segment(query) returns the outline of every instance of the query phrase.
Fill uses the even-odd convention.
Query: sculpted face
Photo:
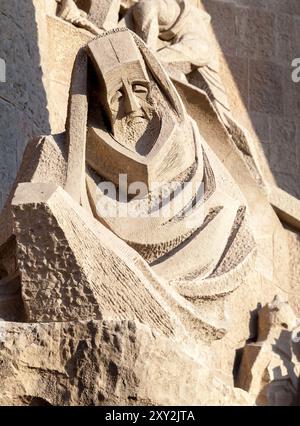
[[[155,57],[147,48],[144,43],[125,28],[108,32],[88,43],[86,47],[89,56],[88,91],[88,103],[86,143],[86,162],[97,175],[120,187],[120,176],[126,174],[128,184],[143,183],[143,188],[139,194],[145,194],[162,183],[171,181],[191,168],[196,162],[194,133],[179,96],[163,69]]]
[[[150,85],[150,81],[143,69],[140,61],[134,61],[121,64],[103,77],[105,87],[103,99],[103,105],[110,120],[112,132],[117,140],[121,140],[127,138],[130,143],[135,144],[145,132],[153,116],[153,108],[151,104]]]
[[[114,124],[117,118],[121,118],[126,115],[143,116],[142,108],[142,104],[145,103],[149,93],[149,80],[144,74],[139,63],[133,63],[126,63],[121,65],[107,76],[106,85],[107,100],[106,98],[107,105],[111,114],[112,124]]]
[[[101,105],[109,121],[111,134],[117,142],[130,149],[136,151],[142,155],[149,151],[160,130],[160,118],[163,114],[163,110],[158,103],[158,99],[162,103],[162,96],[153,80],[149,75],[142,56],[130,33],[124,32],[112,34],[109,38],[99,38],[96,42],[89,45],[89,53],[99,78],[99,96]]]

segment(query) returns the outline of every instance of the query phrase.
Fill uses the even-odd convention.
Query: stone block
[[[166,335],[172,335],[176,322],[164,304],[158,300],[149,283],[142,281],[138,271],[134,272],[134,266],[130,269],[127,263],[112,251],[110,240],[115,238],[120,247],[120,240],[95,220],[84,220],[76,204],[68,194],[54,184],[35,184],[25,183],[19,185],[12,203],[18,249],[18,263],[21,274],[22,293],[27,320],[31,322],[38,321],[64,321],[68,320],[114,318],[119,319],[134,318],[150,324]],[[85,235],[84,240],[80,236]]]
[[[15,178],[18,166],[19,166],[22,155],[27,142],[34,132],[32,124],[29,118],[12,104],[4,101],[0,99],[0,114],[1,118],[0,137],[1,144],[0,147],[1,151],[0,174],[0,187],[4,195],[5,194],[9,193],[12,184]]]
[[[118,22],[120,6],[121,0],[93,0],[91,3],[91,7],[88,14],[89,18],[94,24],[100,28],[103,28],[107,30],[113,29],[117,26]]]

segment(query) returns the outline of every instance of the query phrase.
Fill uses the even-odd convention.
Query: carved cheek
[[[113,125],[122,112],[122,99],[112,99],[108,105],[109,111],[111,118]]]

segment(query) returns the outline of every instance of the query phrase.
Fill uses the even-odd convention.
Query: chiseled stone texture
[[[1,385],[5,391],[0,394],[0,405],[174,405],[252,405],[252,400],[245,391],[226,385],[209,371],[208,365],[209,360],[192,352],[190,348],[176,341],[171,342],[161,335],[152,331],[146,326],[134,321],[80,321],[75,323],[70,322],[35,324],[0,323],[0,343],[1,347],[0,362],[0,377]]]
[[[299,155],[300,115],[300,85],[293,82],[291,77],[292,69],[291,64],[294,58],[300,58],[300,2],[296,0],[202,0],[203,6],[212,17],[212,24],[213,36],[217,42],[221,59],[221,74],[228,94],[233,116],[250,131],[253,140],[257,147],[263,154],[260,159],[260,168],[263,172],[265,179],[271,184],[275,184],[295,197],[300,198],[300,159]]]
[[[26,1],[13,0],[0,3],[0,36],[1,40],[0,57],[6,61],[6,83],[0,83],[0,114],[1,118],[0,141],[0,211],[10,191],[22,159],[23,153],[27,143],[31,138],[44,134],[53,134],[62,132],[65,127],[69,89],[73,64],[79,48],[90,39],[91,35],[72,26],[53,16],[57,3],[53,0],[30,0]]]

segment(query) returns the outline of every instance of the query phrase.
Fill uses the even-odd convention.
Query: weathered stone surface
[[[170,344],[169,340],[158,334],[154,334],[149,328],[133,321],[93,321],[85,322],[81,321],[73,323],[31,324],[0,323],[1,361],[0,376],[4,391],[1,392],[0,404],[17,405],[209,405],[251,405],[252,401],[244,391],[226,385],[209,371],[207,361],[204,355],[194,353],[189,355],[189,348],[175,341]]]
[[[296,37],[291,37],[290,34],[296,34],[297,28],[298,23],[293,15],[282,14],[278,14],[276,18],[276,26],[274,32],[275,38],[277,42],[277,51],[276,58],[279,63],[286,64],[290,67],[291,61],[299,51],[299,45]]]
[[[46,17],[44,13],[42,1],[38,0],[34,2],[25,2],[21,4],[17,1],[13,1],[8,4],[2,3],[0,7],[1,17],[1,38],[0,57],[5,60],[7,72],[6,83],[0,85],[0,96],[12,105],[17,112],[22,110],[40,132],[49,132],[48,114],[47,107],[47,97],[44,85],[43,75],[41,67],[41,48],[44,40],[41,32],[46,32]]]
[[[299,286],[299,281],[300,265],[298,259],[300,248],[300,236],[299,232],[291,230],[293,229],[288,227],[286,231],[288,234],[288,239],[290,247],[291,256],[290,257],[290,270],[291,290],[291,294],[289,298],[289,302],[294,310],[298,317],[300,316],[300,297],[298,292]]]

